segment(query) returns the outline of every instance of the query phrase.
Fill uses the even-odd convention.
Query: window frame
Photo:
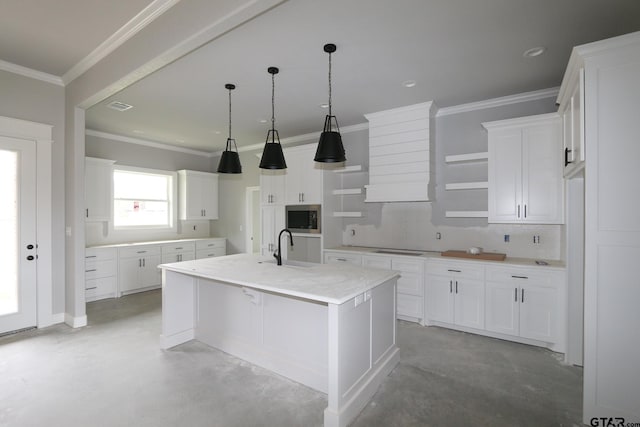
[[[177,232],[178,196],[178,175],[175,171],[120,165],[114,165],[112,172],[112,185],[111,204],[112,220],[110,227],[112,231],[118,232],[154,230],[161,231],[170,231]],[[116,219],[115,204],[116,200],[115,193],[115,176],[118,171],[139,173],[143,174],[164,176],[169,178],[168,184],[169,188],[167,192],[169,209],[169,225],[138,225],[116,226]]]

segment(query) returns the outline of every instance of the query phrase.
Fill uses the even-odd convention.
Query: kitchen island
[[[327,394],[328,406],[324,412],[324,426],[346,426],[367,404],[383,380],[398,363],[399,353],[396,343],[396,290],[398,273],[390,270],[372,269],[349,265],[303,264],[277,266],[272,258],[243,254],[167,264],[162,264],[162,324],[161,347],[167,349],[194,339],[287,377]]]

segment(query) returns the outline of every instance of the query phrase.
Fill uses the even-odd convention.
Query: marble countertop
[[[547,265],[538,265],[535,261],[541,259],[513,257],[507,256],[504,261],[479,260],[466,258],[442,257],[440,251],[430,251],[410,250],[372,247],[354,246],[339,246],[326,250],[331,250],[349,252],[355,252],[368,255],[391,256],[402,256],[417,257],[427,259],[435,259],[448,261],[477,263],[478,262],[499,266],[523,266],[552,269],[565,269],[565,262],[558,260],[540,260],[547,263]],[[392,251],[403,252],[403,254],[385,253],[380,253],[377,251]]]
[[[196,238],[172,239],[168,240],[152,241],[121,243],[87,246],[86,248],[107,248],[111,247],[115,248],[122,247],[138,246],[147,245],[154,245],[170,243],[174,243],[196,241],[206,240],[221,239],[227,239],[224,237],[198,237]]]
[[[245,254],[238,254],[222,257],[208,258],[177,263],[161,264],[158,268],[203,278],[226,282],[261,290],[332,304],[341,304],[399,275],[397,271],[361,267],[347,264],[327,264],[299,263],[277,266],[273,257],[268,257]]]

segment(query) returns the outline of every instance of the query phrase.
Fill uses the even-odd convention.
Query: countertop
[[[349,252],[355,252],[368,255],[389,256],[406,256],[414,258],[416,257],[426,259],[476,263],[481,262],[493,265],[502,266],[522,266],[551,269],[564,269],[565,265],[564,261],[543,259],[549,265],[539,265],[534,262],[541,259],[513,257],[507,256],[504,261],[475,260],[466,258],[442,257],[440,251],[425,251],[383,248],[373,247],[351,246],[340,246],[326,250],[331,250]],[[380,250],[405,252],[406,254],[398,255],[400,254],[379,253],[375,252]]]
[[[221,239],[227,239],[224,237],[203,237],[199,238],[195,238],[175,239],[155,241],[132,242],[128,243],[123,243],[111,244],[88,246],[86,247],[87,249],[92,248],[114,248],[135,246],[150,245],[185,242],[206,240]]]
[[[244,254],[224,256],[175,263],[161,264],[159,268],[203,278],[226,282],[261,290],[332,304],[341,304],[399,275],[397,271],[361,267],[347,264],[325,264],[299,263],[277,266],[273,257]]]

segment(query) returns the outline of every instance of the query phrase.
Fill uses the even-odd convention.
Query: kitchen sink
[[[377,250],[373,253],[385,254],[400,255],[419,256],[424,254],[421,252],[399,251],[401,250]]]

